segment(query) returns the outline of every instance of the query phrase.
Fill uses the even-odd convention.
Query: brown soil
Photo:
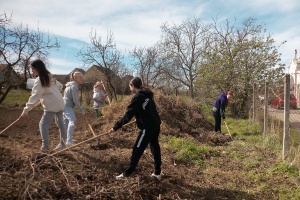
[[[241,177],[226,173],[237,170],[241,167],[237,162],[230,159],[225,152],[214,158],[214,162],[220,163],[218,167],[206,169],[204,168],[212,162],[211,156],[207,154],[202,167],[186,163],[181,163],[176,160],[174,165],[174,152],[169,151],[162,144],[162,181],[149,177],[153,170],[153,158],[148,147],[142,157],[137,168],[131,177],[121,180],[116,180],[115,176],[120,174],[126,168],[131,154],[131,148],[137,136],[137,130],[134,123],[125,127],[120,131],[108,134],[107,132],[125,111],[129,98],[122,103],[116,103],[103,109],[104,116],[96,121],[93,111],[88,112],[86,116],[96,134],[103,134],[98,141],[91,141],[54,156],[47,156],[40,152],[41,141],[38,124],[43,112],[40,108],[31,111],[26,119],[17,122],[0,136],[0,178],[1,182],[0,193],[1,199],[273,199],[273,191],[261,192],[249,194],[243,189],[238,189],[240,185],[246,185],[252,189],[256,187],[254,182],[246,181]],[[188,138],[199,144],[209,145],[221,152],[231,141],[229,137],[224,135],[218,135],[212,132],[213,125],[204,119],[201,111],[195,103],[183,101],[177,98],[156,94],[156,100],[162,120],[161,134],[167,139],[172,136]],[[0,130],[2,130],[18,118],[22,110],[18,108],[6,107],[1,106],[0,111]],[[78,143],[92,137],[92,134],[84,117],[78,113],[77,127],[74,136]],[[58,143],[58,129],[53,121],[50,131],[50,147],[54,148]],[[231,189],[225,185],[231,181],[238,185],[235,189]]]

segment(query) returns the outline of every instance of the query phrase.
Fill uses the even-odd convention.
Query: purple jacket
[[[224,93],[222,93],[218,98],[215,103],[213,109],[213,113],[214,115],[223,116],[221,117],[225,118],[225,109],[227,105],[228,100],[227,99],[227,95]]]

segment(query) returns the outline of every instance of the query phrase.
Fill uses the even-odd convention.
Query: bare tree
[[[2,13],[4,14],[0,14],[0,26],[1,28],[6,26],[7,25],[11,22],[11,15],[9,18],[6,13]]]
[[[154,47],[150,47],[148,48],[135,48],[131,53],[132,56],[136,62],[135,62],[134,66],[143,82],[146,86],[154,88],[158,83],[157,84],[159,73],[159,68],[160,62],[158,49]]]
[[[161,41],[161,47],[160,52],[163,57],[162,59],[163,61],[160,69],[162,73],[166,73],[170,78],[178,81],[184,86],[188,88],[190,92],[191,97],[194,98],[194,84],[196,79],[199,75],[197,71],[198,67],[202,61],[203,57],[204,50],[208,44],[209,30],[209,26],[205,25],[200,19],[195,18],[193,19],[188,19],[179,25],[175,25],[171,27],[166,23],[160,27],[163,33]]]
[[[19,27],[11,28],[7,28],[6,26],[0,27],[0,63],[6,65],[7,72],[6,70],[0,80],[0,89],[5,83],[5,91],[0,90],[0,104],[3,102],[10,90],[14,87],[21,86],[26,82],[28,75],[30,76],[30,70],[28,66],[31,59],[35,57],[41,58],[45,59],[49,54],[51,49],[55,48],[59,48],[59,44],[56,38],[54,38],[54,42],[52,42],[51,38],[47,35],[43,33],[38,30],[34,31],[29,30],[27,26],[20,25]],[[16,71],[18,78],[12,78]]]
[[[114,38],[112,33],[110,31],[107,35],[106,41],[102,42],[101,36],[98,36],[96,30],[94,32],[93,29],[90,33],[90,45],[86,44],[80,51],[77,55],[80,60],[84,62],[84,66],[91,65],[96,65],[100,67],[103,71],[104,77],[101,78],[105,79],[103,81],[106,86],[107,91],[109,96],[116,100],[117,98],[116,94],[117,88],[120,82],[120,81],[117,75],[118,71],[118,67],[123,56],[119,50],[118,51],[114,42]]]

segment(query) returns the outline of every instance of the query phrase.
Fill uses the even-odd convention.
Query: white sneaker
[[[61,144],[59,144],[59,146],[58,144],[54,150],[55,151],[59,151],[66,148],[66,146]]]
[[[73,141],[71,142],[66,142],[66,144],[67,146],[71,146],[77,144]]]
[[[116,176],[117,181],[118,180],[120,180],[126,177],[124,175],[122,172],[120,175]]]
[[[156,177],[160,182],[161,178],[161,174],[159,175],[155,175],[157,174],[153,173],[152,172],[151,177]]]

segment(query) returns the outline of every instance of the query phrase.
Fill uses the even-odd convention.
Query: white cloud
[[[64,59],[53,58],[49,58],[48,62],[47,62],[49,70],[52,74],[69,74],[73,69],[77,68],[81,68],[80,63],[76,62],[68,61]],[[53,67],[54,65],[55,67],[55,68]]]
[[[282,61],[287,62],[289,55],[299,46],[297,33],[300,31],[297,21],[300,16],[298,0],[286,0],[283,4],[282,0],[255,0],[251,1],[229,0],[218,0],[214,1],[194,0],[185,1],[173,0],[107,0],[63,0],[57,1],[41,0],[37,1],[29,0],[10,0],[8,1],[0,0],[0,9],[8,14],[13,13],[12,18],[14,25],[24,24],[33,29],[40,28],[40,30],[54,34],[62,38],[63,44],[59,54],[54,54],[58,60],[67,60],[66,62],[76,63],[74,55],[82,48],[83,42],[89,42],[89,34],[92,29],[97,30],[97,34],[105,41],[108,30],[114,34],[114,38],[118,48],[122,51],[127,50],[131,50],[135,47],[152,46],[160,39],[161,32],[160,27],[165,21],[171,24],[178,24],[189,17],[200,17],[202,20],[212,22],[212,17],[218,17],[219,21],[227,18],[231,19],[235,17],[237,20],[242,21],[246,18],[251,17],[257,18],[260,22],[266,22],[267,31],[273,33],[276,40],[280,42],[285,40],[289,41],[281,48],[283,55]],[[53,62],[53,66],[61,66],[61,62]]]
[[[295,48],[296,50],[297,48],[299,53],[300,52],[300,38],[299,31],[297,27],[295,27],[288,30],[284,30],[281,32],[277,34],[274,34],[274,38],[276,39],[278,44],[280,44],[280,42],[286,41],[288,41],[279,48],[279,52],[282,53],[282,57],[281,58],[283,63],[287,65],[289,64],[294,57]],[[299,58],[300,54],[298,54],[297,58],[298,56]]]

